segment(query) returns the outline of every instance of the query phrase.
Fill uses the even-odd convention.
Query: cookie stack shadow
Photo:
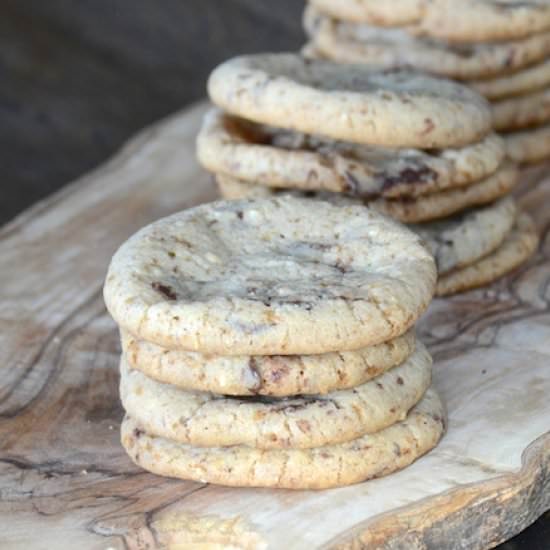
[[[436,284],[435,262],[416,235],[389,219],[360,205],[333,204],[289,196],[213,203],[191,209],[145,227],[122,246],[112,259],[104,289],[106,305],[120,328],[122,345],[120,394],[127,415],[122,426],[122,444],[135,463],[156,474],[224,485],[316,489],[352,484],[404,468],[436,445],[445,431],[445,411],[431,383],[431,357],[415,336],[413,325],[429,304]]]
[[[550,3],[538,0],[524,2],[479,0],[425,0],[381,2],[374,0],[358,3],[353,0],[310,0],[304,15],[304,25],[310,41],[304,49],[307,55],[351,63],[363,63],[385,67],[415,67],[426,72],[462,81],[489,99],[492,105],[495,130],[502,133],[509,158],[519,163],[537,163],[550,159]]]
[[[343,64],[291,54],[262,54],[234,58],[214,69],[209,81],[209,96],[216,106],[207,114],[197,140],[197,155],[202,165],[216,176],[221,195],[230,199],[286,193],[316,197],[333,202],[359,201],[404,223],[421,235],[436,259],[439,275],[436,294],[444,296],[489,283],[523,263],[537,247],[537,236],[529,215],[519,213],[514,199],[509,196],[518,180],[518,165],[506,158],[504,141],[493,132],[490,107],[478,93],[461,84],[408,69]],[[309,25],[318,30],[318,23]]]

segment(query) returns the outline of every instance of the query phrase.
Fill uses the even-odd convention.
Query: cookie
[[[366,197],[408,197],[421,195],[448,188],[461,186],[482,179],[495,172],[505,156],[503,140],[495,134],[490,134],[480,142],[462,148],[425,151],[417,149],[393,149],[342,142],[253,123],[227,115],[215,108],[206,115],[197,139],[197,155],[202,165],[209,171],[229,175],[251,183],[258,182],[266,186],[312,190],[325,190]]]
[[[501,246],[493,253],[481,259],[472,265],[443,275],[439,279],[437,285],[437,296],[444,296],[464,291],[488,284],[507,274],[522,264],[533,254],[538,244],[538,236],[533,222],[527,214],[523,213],[518,218],[516,225],[506,238]]]
[[[471,207],[487,204],[494,201],[510,192],[518,181],[519,172],[516,166],[509,162],[505,162],[495,173],[484,180],[473,184],[417,197],[413,199],[388,200],[384,199],[364,200],[369,207],[405,223],[416,223],[425,222],[442,218]],[[221,174],[216,177],[221,196],[228,199],[233,199],[247,197],[264,197],[276,194],[288,193],[288,190],[276,190],[255,184],[249,184]],[[331,193],[313,193],[312,196],[335,203],[348,203],[352,197]]]
[[[433,259],[416,235],[388,218],[359,205],[338,205],[287,196],[266,199],[208,203],[157,221],[141,230],[120,247],[112,258],[104,288],[104,296],[108,310],[119,325],[139,338],[167,347],[225,355],[311,354],[356,349],[392,339],[408,330],[429,304],[435,286],[436,272]]]
[[[523,131],[508,133],[503,135],[508,157],[514,161],[520,163],[536,163],[550,158],[550,125],[546,125],[535,128],[527,129]]]
[[[448,190],[419,197],[413,200],[377,200],[369,203],[373,208],[405,223],[418,223],[442,218],[471,207],[487,204],[509,193],[518,181],[518,168],[511,163],[504,163],[496,173],[486,179],[468,186]]]
[[[217,174],[215,177],[216,184],[218,188],[219,194],[223,199],[230,200],[237,200],[246,198],[257,199],[267,198],[284,194],[295,193],[286,189],[273,188],[258,184],[249,183],[242,180],[221,174]],[[331,202],[333,198],[339,195],[332,193],[327,193],[328,197],[325,198],[322,193],[314,191],[295,192],[299,196],[309,197],[315,199],[327,200]]]
[[[286,128],[304,133],[317,134],[336,139],[366,144],[401,147],[436,148],[463,146],[482,139],[491,130],[491,116],[486,101],[474,91],[460,84],[427,76],[410,70],[381,70],[361,65],[350,67],[327,61],[306,59],[297,54],[256,54],[232,59],[218,66],[210,75],[208,89],[212,101],[227,112],[260,123],[277,126],[283,121]]]
[[[545,32],[509,42],[486,43],[453,45],[439,40],[414,36],[404,28],[383,28],[337,21],[323,15],[309,7],[304,11],[304,25],[314,48],[308,47],[308,56],[318,52],[325,58],[340,62],[351,63],[363,63],[384,68],[413,67],[434,74],[462,80],[481,79],[497,76],[524,68],[532,64],[545,61],[550,54],[550,32]]]
[[[539,91],[498,101],[492,103],[493,111],[494,126],[496,130],[511,130],[522,129],[530,126],[543,124],[550,121],[550,87],[542,91]]]
[[[550,60],[546,61],[515,72],[498,77],[487,79],[483,79],[468,81],[468,85],[486,97],[492,100],[500,99],[513,96],[531,93],[538,90],[550,87]]]
[[[495,250],[502,242],[513,226],[516,214],[516,205],[513,199],[503,198],[490,205],[470,209],[440,220],[427,221],[423,223],[410,223],[408,227],[420,236],[434,256],[439,274],[458,268],[466,266]],[[218,175],[218,185],[221,196],[230,199],[237,199],[249,196],[269,196],[274,194],[272,189],[258,185],[252,185]],[[312,195],[336,203],[354,202],[358,199],[348,199],[342,195],[323,193]],[[432,202],[437,208],[448,207],[442,196],[439,205],[437,199]],[[429,204],[421,204],[419,212],[429,212]],[[378,203],[374,203],[374,207],[385,207]],[[463,203],[465,198],[458,197]],[[406,215],[411,216],[410,212]]]
[[[514,225],[517,210],[515,201],[509,196],[487,206],[465,211],[445,219],[421,224],[411,225],[410,228],[424,239],[435,258],[439,275],[443,274],[455,269],[464,267],[473,263],[492,252],[500,246]]]
[[[304,58],[311,59],[319,59],[328,60],[329,58],[323,55],[321,51],[316,48],[312,41],[308,41],[299,49],[300,53]]]
[[[264,449],[283,448],[308,448],[347,441],[368,433],[373,433],[405,418],[407,413],[421,398],[431,383],[431,357],[423,345],[417,341],[415,352],[401,364],[373,379],[353,388],[329,393],[287,398],[274,398],[262,396],[234,397],[204,392],[190,392],[150,379],[140,371],[129,369],[123,357],[121,364],[120,392],[123,407],[148,433],[200,447],[243,445]]]
[[[227,395],[240,395],[244,396],[259,395],[280,397],[298,395],[324,394],[332,391],[351,388],[364,383],[406,360],[415,349],[414,331],[410,331],[390,341],[356,350],[312,355],[230,356],[208,355],[180,350],[170,350],[136,338],[122,331],[121,336],[122,350],[130,367],[141,371],[150,378],[188,390],[204,391]]]
[[[446,423],[444,407],[434,389],[429,389],[419,404],[412,409],[406,419],[378,432],[345,443],[309,449],[286,449],[268,450],[256,449],[244,446],[199,448],[147,434],[131,417],[126,417],[121,426],[121,442],[131,459],[138,465],[155,474],[231,486],[266,487],[296,489],[321,489],[352,484],[389,474],[405,467],[437,445],[444,433]]]
[[[469,43],[506,41],[530,36],[550,29],[550,2],[546,0],[459,0],[431,0],[428,4],[421,21],[416,30],[422,33],[451,42]]]
[[[329,15],[337,19],[359,22],[363,22],[379,26],[401,26],[414,23],[420,20],[424,12],[426,0],[392,0],[391,2],[376,0],[339,0],[337,3],[332,0],[309,0],[310,4],[320,11]]]

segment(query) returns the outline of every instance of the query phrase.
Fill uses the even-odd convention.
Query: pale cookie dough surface
[[[500,246],[514,225],[517,209],[515,201],[511,197],[506,197],[488,206],[465,211],[448,218],[442,220],[408,226],[415,232],[421,236],[428,245],[434,256],[440,275],[449,271],[469,265],[492,252]]]
[[[550,125],[546,125],[540,127],[528,129],[523,131],[508,133],[503,135],[508,157],[514,161],[523,164],[540,162],[550,158]]]
[[[431,356],[419,341],[413,354],[400,365],[354,388],[321,394],[288,398],[274,398],[262,396],[244,397],[231,397],[205,392],[190,392],[150,379],[140,371],[129,369],[124,359],[121,360],[121,374],[120,393],[123,407],[148,433],[200,447],[243,445],[264,449],[281,448],[308,448],[347,441],[368,433],[373,433],[405,418],[407,413],[421,398],[431,383]]]
[[[510,272],[521,265],[533,254],[538,244],[538,236],[533,222],[527,214],[520,214],[515,227],[506,238],[501,246],[492,253],[470,266],[445,274],[439,278],[437,286],[437,296],[444,296],[466,291],[477,287],[489,284]]]
[[[519,172],[516,166],[509,162],[505,162],[495,173],[484,180],[469,185],[417,197],[413,199],[392,200],[378,199],[365,203],[371,208],[394,218],[404,223],[417,223],[426,222],[442,218],[471,207],[487,204],[494,201],[510,192],[518,181]],[[276,190],[256,184],[251,184],[222,175],[217,175],[218,188],[222,197],[229,199],[233,199],[245,197],[264,197],[287,192],[288,190]],[[332,193],[317,193],[311,192],[311,196],[337,203],[350,203],[354,197]]]
[[[188,390],[204,391],[228,395],[261,395],[282,397],[286,396],[318,394],[358,386],[401,363],[411,355],[415,348],[415,336],[412,330],[392,340],[356,350],[310,355],[218,356],[180,350],[170,350],[136,338],[122,331],[121,336],[122,349],[129,366],[142,372],[153,379]]]
[[[211,74],[208,83],[208,91],[213,102],[227,112],[256,122],[277,126],[283,122],[287,129],[353,142],[387,146],[429,148],[457,147],[479,141],[491,130],[490,110],[485,100],[478,94],[467,87],[451,81],[427,76],[410,70],[382,70],[362,65],[349,67],[328,61],[307,59],[297,54],[258,54],[234,58],[218,66]]]
[[[117,323],[139,338],[170,348],[230,355],[311,354],[360,348],[394,338],[409,329],[429,304],[435,286],[436,272],[434,260],[416,235],[388,218],[359,205],[338,205],[286,196],[266,199],[208,203],[157,221],[142,229],[121,246],[112,259],[103,290],[107,308]]]
[[[422,238],[434,256],[439,274],[471,264],[498,248],[515,223],[516,205],[512,198],[503,198],[492,204],[467,210],[443,219],[407,225]],[[274,193],[271,189],[257,185],[252,185],[234,180],[229,180],[219,176],[218,183],[220,194],[226,198],[233,199],[249,196],[266,196]],[[351,200],[341,195],[324,193],[319,195],[325,200],[340,202]]]
[[[550,2],[546,0],[431,0],[428,4],[421,22],[418,26],[418,31],[434,37],[453,42],[467,43],[476,42],[492,42],[516,39],[533,35],[550,29]]]
[[[496,130],[509,130],[522,129],[530,126],[543,124],[550,121],[550,87],[545,90],[531,93],[507,99],[492,103],[493,111],[494,126]]]
[[[463,80],[488,78],[524,68],[535,63],[545,61],[550,54],[550,31],[507,42],[453,45],[439,40],[415,36],[401,28],[382,28],[361,24],[339,22],[317,12],[310,7],[304,13],[304,24],[314,48],[308,47],[308,55],[314,55],[316,51],[324,58],[347,63],[362,63],[383,68],[412,67],[434,74]]]
[[[466,185],[494,173],[504,158],[504,143],[497,134],[490,134],[480,142],[461,148],[426,151],[415,149],[395,149],[354,144],[252,123],[223,113],[215,108],[206,115],[197,139],[197,155],[202,165],[211,172],[221,173],[253,183],[258,182],[270,187],[275,187],[342,192],[361,197],[408,197],[421,195],[448,188]]]
[[[493,100],[524,94],[528,94],[544,88],[550,87],[550,59],[545,61],[513,73],[498,77],[489,79],[483,79],[468,81],[467,84],[486,97]]]
[[[429,389],[419,404],[412,409],[406,419],[374,434],[370,434],[345,443],[309,449],[293,449],[263,450],[242,446],[207,448],[199,448],[147,434],[140,425],[127,415],[121,426],[121,442],[130,457],[136,464],[153,473],[166,476],[230,486],[264,487],[298,489],[321,489],[352,484],[389,474],[405,467],[436,446],[444,433],[446,424],[446,413],[439,397],[433,389]]]
[[[379,26],[400,26],[414,23],[420,20],[424,12],[426,0],[339,0],[336,2],[333,0],[309,0],[309,3],[321,11],[335,18],[340,19],[357,22],[364,22]]]

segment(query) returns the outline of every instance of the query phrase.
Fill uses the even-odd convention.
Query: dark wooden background
[[[0,221],[4,222],[27,206],[98,164],[140,128],[205,95],[205,80],[210,70],[221,61],[236,54],[254,51],[297,49],[303,40],[300,24],[302,3],[297,0],[0,0],[0,149],[3,185],[9,189],[0,202]]]
[[[304,41],[300,21],[302,0],[0,0],[0,170],[3,191],[0,203],[0,225],[6,222],[24,209],[105,160],[129,137],[144,126],[204,96],[206,78],[210,70],[222,60],[240,53],[260,51],[279,51],[297,49]],[[550,521],[547,515],[512,541],[500,546],[501,550],[550,550]]]

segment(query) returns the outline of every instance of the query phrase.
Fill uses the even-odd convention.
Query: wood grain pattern
[[[193,140],[205,106],[201,105],[148,129],[105,166],[28,211],[0,231],[0,357],[3,371],[0,381],[0,549],[34,548],[160,548],[209,541],[249,548],[373,547],[378,548],[488,548],[520,531],[550,507],[550,313],[548,307],[550,276],[550,215],[546,202],[550,197],[550,180],[525,182],[521,199],[534,215],[543,234],[541,250],[529,265],[489,288],[434,302],[420,329],[436,358],[435,382],[450,408],[450,429],[439,448],[401,473],[357,486],[321,492],[238,490],[154,477],[133,466],[117,442],[122,411],[118,398],[117,358],[120,351],[115,327],[102,306],[101,288],[108,260],[118,245],[139,227],[154,219],[216,196],[211,182],[195,163]]]

